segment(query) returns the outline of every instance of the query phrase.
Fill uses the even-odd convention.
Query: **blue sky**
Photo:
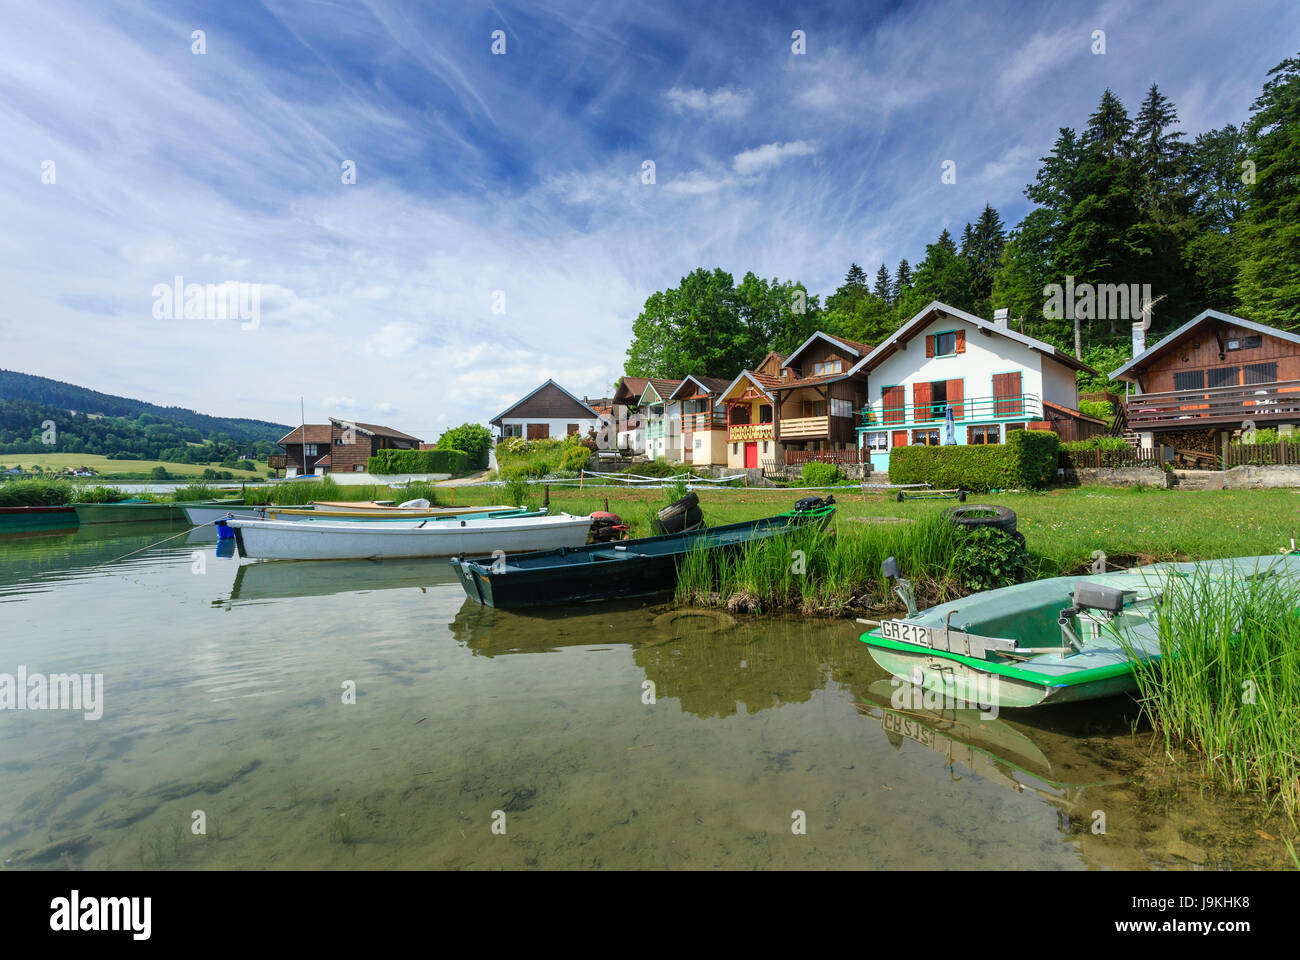
[[[429,439],[462,420],[485,421],[549,376],[577,394],[604,395],[621,372],[632,323],[646,297],[699,266],[799,280],[826,295],[855,259],[872,275],[881,262],[916,261],[943,228],[956,232],[990,202],[1012,226],[1028,209],[1022,191],[1061,126],[1080,126],[1108,85],[1134,110],[1152,81],[1174,100],[1188,135],[1245,118],[1269,68],[1294,52],[1300,8],[1291,0],[1193,4],[1184,2],[644,3],[169,2],[11,4],[0,33],[0,366],[214,414],[297,422],[300,395],[313,422],[333,416],[390,424]],[[260,321],[155,318],[155,285],[184,282],[260,284]],[[1093,31],[1105,30],[1106,54],[1092,54]],[[792,53],[793,31],[805,32],[806,54]],[[946,160],[956,164],[956,184],[940,182]],[[495,30],[505,33],[505,54],[491,53]],[[206,53],[193,53],[193,30],[203,30]],[[644,162],[655,163],[655,183],[642,183]],[[341,182],[346,161],[355,164],[355,184]]]

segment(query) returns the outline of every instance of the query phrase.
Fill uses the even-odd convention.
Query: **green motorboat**
[[[203,501],[163,502],[144,500],[129,500],[112,503],[79,503],[75,505],[76,516],[82,525],[104,523],[131,522],[171,522],[183,524],[189,523],[183,508],[198,506],[220,506],[242,504],[242,497],[234,497],[226,499]]]
[[[0,507],[0,535],[22,532],[75,529],[79,523],[74,508],[68,504],[55,506],[20,506]]]
[[[1095,699],[1136,690],[1135,662],[1159,662],[1161,651],[1158,622],[1161,598],[1171,578],[1199,575],[1226,580],[1285,576],[1300,585],[1300,550],[1288,554],[1185,563],[1162,563],[1079,578],[1059,577],[994,589],[917,612],[908,582],[900,578],[895,558],[888,558],[881,568],[909,609],[905,618],[864,622],[874,628],[860,636],[874,660],[893,675],[954,703],[981,707],[1017,707]]]

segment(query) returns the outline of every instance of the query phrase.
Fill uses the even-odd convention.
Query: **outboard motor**
[[[809,511],[828,506],[832,506],[836,502],[833,495],[828,495],[824,498],[814,497],[807,497],[797,501],[794,508],[795,512]]]
[[[881,569],[882,575],[892,582],[894,591],[903,601],[907,609],[909,618],[917,615],[918,611],[915,603],[913,590],[910,581],[901,578],[899,567],[895,557],[889,556],[882,562]]]
[[[619,516],[607,511],[599,511],[591,514],[592,523],[589,536],[589,542],[608,542],[627,538],[628,526],[624,524]]]

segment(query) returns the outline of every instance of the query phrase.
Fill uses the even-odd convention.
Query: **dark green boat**
[[[0,507],[0,534],[45,530],[75,529],[79,522],[73,506],[69,505],[57,506],[22,506]]]
[[[777,536],[799,526],[826,524],[835,512],[832,498],[810,506],[806,500],[790,512],[757,520],[652,537],[516,554],[512,556],[472,558],[454,557],[448,562],[457,571],[466,596],[487,606],[506,609],[650,595],[672,589],[676,583],[678,562],[693,550],[736,550],[749,542]]]

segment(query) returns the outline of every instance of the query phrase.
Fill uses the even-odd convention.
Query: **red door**
[[[757,442],[746,442],[744,446],[744,466],[747,468],[758,468],[758,453]]]
[[[891,447],[902,447],[908,445],[908,434],[906,430],[900,431],[892,431]]]

